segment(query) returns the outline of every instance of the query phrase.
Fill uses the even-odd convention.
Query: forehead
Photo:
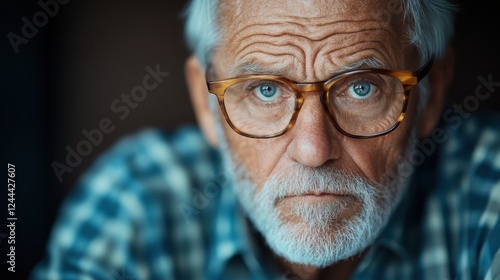
[[[307,68],[337,67],[343,64],[351,64],[362,59],[373,58],[387,65],[393,64],[397,59],[396,54],[404,36],[402,11],[397,0],[386,1],[374,0],[357,1],[351,0],[275,0],[231,1],[222,2],[220,9],[221,43],[219,48],[223,49],[227,65],[232,66],[253,63],[260,64],[268,62],[282,69],[293,63],[301,65],[302,76],[307,76]]]
[[[304,17],[317,17],[346,14],[346,12],[355,11],[363,12],[367,11],[374,12],[384,9],[393,12],[399,8],[400,0],[275,0],[271,1],[267,0],[226,0],[221,2],[223,10],[228,9],[224,12],[231,12],[237,16],[241,16],[243,12],[248,13],[254,17],[273,15],[286,15]]]

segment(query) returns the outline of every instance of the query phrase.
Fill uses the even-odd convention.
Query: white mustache
[[[346,196],[364,197],[369,196],[378,196],[378,193],[381,188],[376,188],[378,184],[369,181],[360,176],[354,175],[349,172],[341,170],[331,165],[312,168],[295,163],[285,170],[287,172],[280,172],[270,177],[265,183],[260,191],[264,195],[271,197],[277,202],[287,197],[294,196],[301,196],[311,194],[332,194]],[[375,187],[361,187],[370,185]]]

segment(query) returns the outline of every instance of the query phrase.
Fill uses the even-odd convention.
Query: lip
[[[292,201],[294,200],[298,201],[315,203],[326,202],[330,202],[330,203],[335,201],[347,198],[347,196],[342,194],[330,193],[325,193],[321,192],[317,193],[313,192],[314,193],[308,193],[296,195],[285,196],[282,200],[288,200]]]
[[[294,195],[285,196],[285,198],[298,197],[319,196],[317,197],[326,196],[338,196],[336,197],[347,196],[343,194],[334,193],[322,192],[311,192],[307,193]]]
[[[312,192],[314,193],[308,193],[301,195],[303,196],[312,195],[316,196],[327,195],[339,195],[335,193],[316,192]]]

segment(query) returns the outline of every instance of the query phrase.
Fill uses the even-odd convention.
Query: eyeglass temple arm
[[[416,71],[417,81],[419,81],[425,77],[428,73],[432,67],[434,60],[434,56],[432,56],[425,65],[424,65],[419,69]]]

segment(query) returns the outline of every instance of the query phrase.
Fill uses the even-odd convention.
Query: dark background
[[[43,255],[47,238],[61,202],[79,177],[100,154],[119,139],[146,127],[154,127],[171,130],[181,125],[195,122],[186,88],[183,65],[188,53],[184,43],[180,13],[187,1],[166,1],[155,0],[133,1],[127,0],[89,1],[73,0],[59,7],[59,11],[25,44],[19,45],[19,53],[15,53],[7,37],[9,31],[21,35],[22,16],[32,21],[33,15],[41,9],[36,1],[2,1],[1,5],[0,69],[1,111],[1,135],[3,178],[7,176],[7,163],[13,163],[16,167],[16,274],[7,273],[6,256],[7,252],[7,183],[0,187],[2,199],[0,213],[0,279],[25,279],[33,266]],[[461,9],[456,22],[456,73],[448,102],[461,104],[465,97],[474,94],[479,75],[486,77],[491,74],[494,81],[500,81],[500,54],[498,15],[500,11],[494,1],[477,0],[473,1],[457,1]],[[103,118],[111,119],[116,128],[112,133],[104,134],[103,141],[69,173],[64,173],[61,183],[57,178],[51,165],[54,161],[64,164],[68,146],[74,149],[85,137],[81,131],[96,129]],[[148,65],[154,68],[159,63],[161,71],[170,73],[167,78],[131,111],[126,119],[120,120],[110,107],[111,103],[123,93],[129,94],[133,87],[141,84]],[[481,103],[477,112],[500,111],[500,92],[495,92],[488,100]]]

